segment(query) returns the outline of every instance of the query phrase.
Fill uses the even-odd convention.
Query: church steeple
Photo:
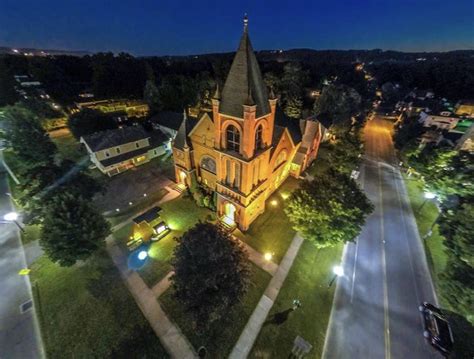
[[[260,117],[270,113],[270,109],[266,87],[263,81],[259,66],[252,47],[248,32],[248,19],[245,15],[243,22],[243,33],[236,53],[224,86],[221,96],[221,101],[219,109],[220,113],[234,117],[243,118],[243,106],[247,104],[250,94],[256,108],[256,118]]]

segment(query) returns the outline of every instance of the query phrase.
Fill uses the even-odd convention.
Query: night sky
[[[177,55],[216,52],[234,51],[242,30],[242,16],[247,11],[249,18],[249,29],[255,49],[279,49],[302,48],[327,49],[369,49],[376,48],[412,51],[422,51],[462,49],[474,49],[474,0],[314,0],[310,1],[284,0],[215,1],[207,0],[117,0],[113,1],[93,0],[0,0],[0,46],[99,51],[125,51],[137,55]]]

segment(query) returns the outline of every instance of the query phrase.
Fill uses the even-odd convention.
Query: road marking
[[[356,248],[355,252],[354,261],[353,271],[351,289],[350,302],[352,305],[353,300],[353,296],[355,284],[356,268],[358,254],[358,250],[359,238],[357,238],[356,241]]]
[[[383,203],[382,180],[381,169],[380,162],[378,166],[379,178],[379,196],[380,200],[381,222],[381,238],[383,243],[382,248],[382,258],[383,280],[383,286],[384,308],[384,327],[385,349],[385,358],[390,359],[390,328],[389,330],[390,322],[389,324],[388,295],[387,278],[386,271],[385,244],[384,236]]]

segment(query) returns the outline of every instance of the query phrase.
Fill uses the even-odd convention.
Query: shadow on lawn
[[[268,325],[271,324],[276,325],[280,325],[287,321],[289,317],[289,316],[293,310],[294,309],[290,308],[280,312],[274,314],[271,318],[264,323],[264,325]]]

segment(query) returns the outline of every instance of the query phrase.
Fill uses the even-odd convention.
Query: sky
[[[263,0],[234,1],[190,0],[0,0],[0,46],[76,50],[127,52],[137,55],[180,55],[235,51],[242,29],[242,18],[244,13],[248,13],[250,34],[254,48],[258,50],[303,48],[324,49],[371,49],[376,48],[409,51],[446,51],[456,49],[474,49],[474,0]]]

